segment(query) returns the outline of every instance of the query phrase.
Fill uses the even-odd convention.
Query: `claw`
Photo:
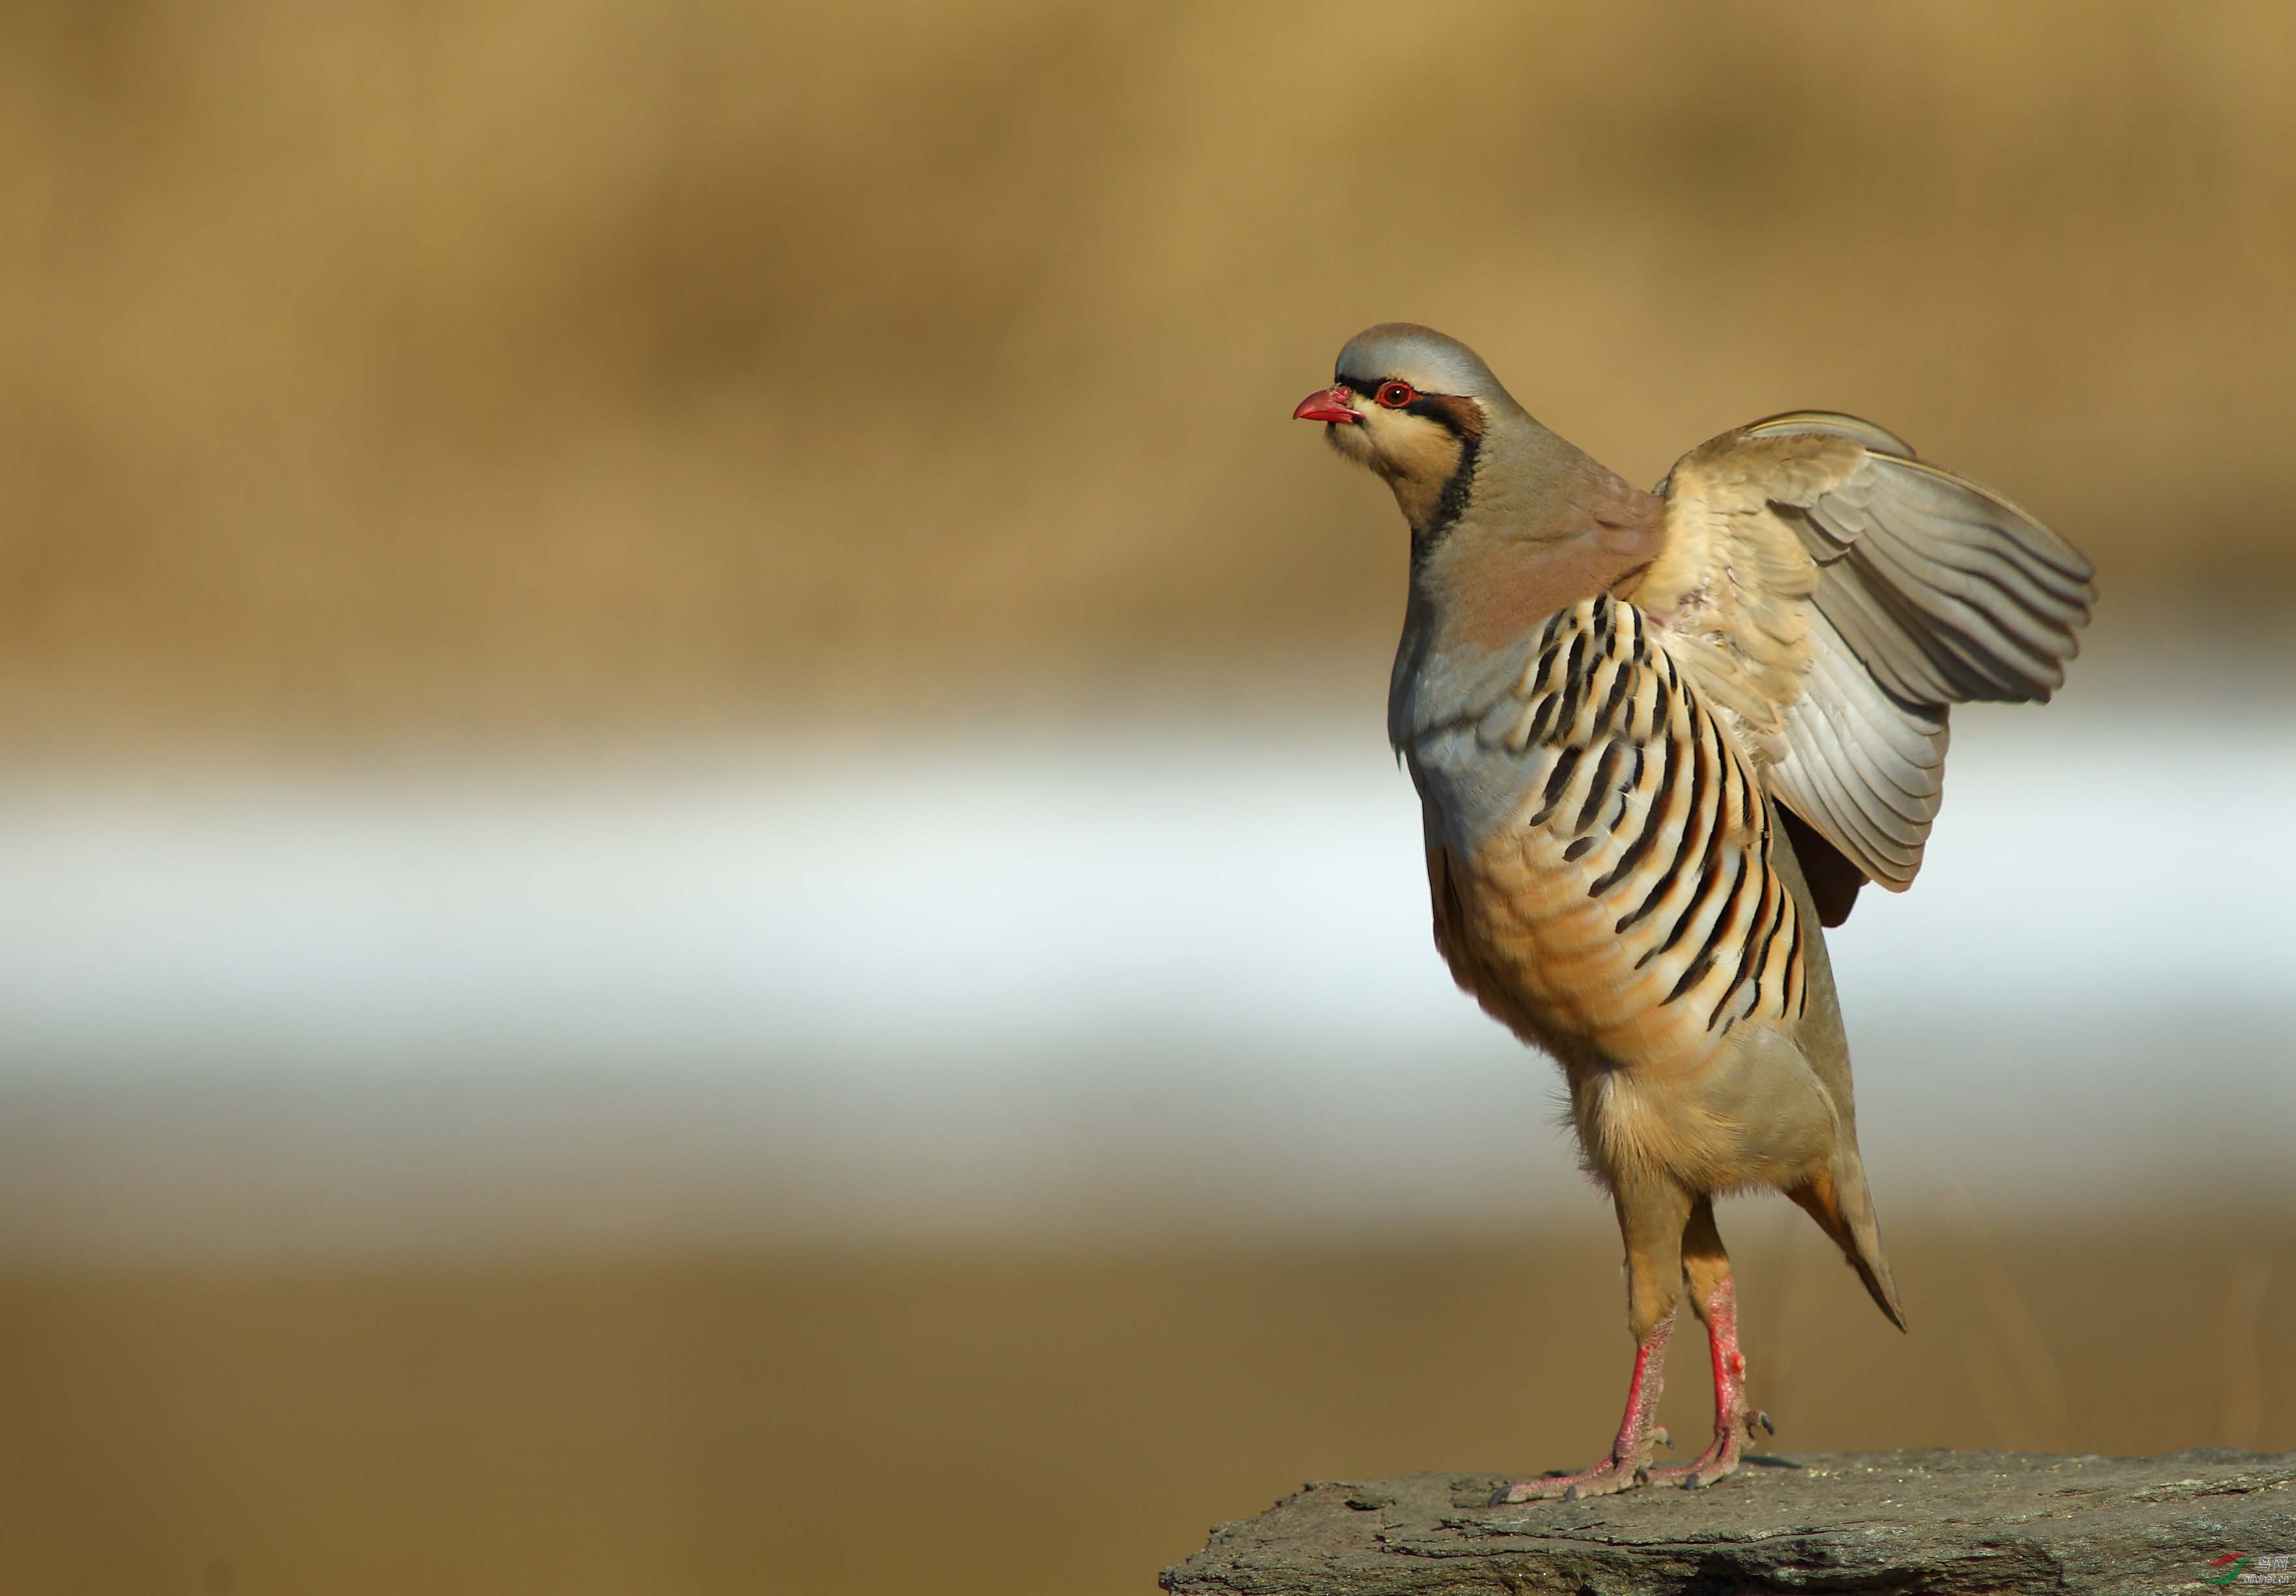
[[[1758,1411],[1755,1417],[1761,1425],[1765,1431],[1773,1436],[1776,1433],[1775,1425],[1766,1411]]]
[[[1580,1491],[1578,1485],[1573,1485],[1566,1489],[1561,1500],[1566,1503],[1574,1502],[1580,1499]]]
[[[1675,1444],[1668,1429],[1661,1427],[1652,1431],[1652,1439],[1660,1446],[1671,1449]]]

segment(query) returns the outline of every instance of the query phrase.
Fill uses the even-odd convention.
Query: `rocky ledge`
[[[1486,1505],[1501,1477],[1480,1473],[1308,1485],[1256,1518],[1217,1526],[1207,1547],[1160,1576],[1173,1596],[1513,1596],[1545,1592],[1586,1596],[1749,1596],[1770,1592],[2007,1593],[2296,1590],[2296,1456],[2206,1450],[2143,1460],[1942,1451],[1763,1456],[1708,1490],[1647,1489],[1578,1501]]]

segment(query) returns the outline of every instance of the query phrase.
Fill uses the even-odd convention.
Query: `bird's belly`
[[[1720,1043],[1730,1024],[1711,1014],[1719,983],[1710,975],[1680,991],[1688,961],[1680,958],[1649,958],[1654,941],[1619,934],[1617,907],[1589,894],[1590,876],[1549,836],[1537,829],[1493,840],[1472,860],[1451,864],[1462,914],[1454,974],[1495,1015],[1528,1040],[1573,1064],[1583,1062],[1675,1073],[1694,1072]]]

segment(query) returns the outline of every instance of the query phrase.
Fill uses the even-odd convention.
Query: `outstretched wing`
[[[2022,511],[1973,482],[1918,460],[1909,446],[1880,428],[1847,415],[1808,411],[1771,418],[1715,439],[1681,459],[1659,489],[1667,502],[1664,546],[1630,596],[1659,623],[1660,638],[1739,735],[1772,794],[1864,876],[1900,891],[1913,881],[1940,799],[1950,703],[2043,700],[2060,684],[2094,597],[2090,562]]]

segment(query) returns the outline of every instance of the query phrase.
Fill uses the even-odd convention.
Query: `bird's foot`
[[[1559,1474],[1513,1482],[1496,1491],[1488,1501],[1492,1506],[1538,1500],[1572,1501],[1620,1493],[1649,1483],[1660,1472],[1650,1466],[1653,1443],[1671,1446],[1671,1439],[1661,1428],[1648,1435],[1632,1454],[1624,1458],[1615,1453],[1593,1468],[1572,1474]]]
[[[1690,1464],[1648,1468],[1645,1472],[1650,1484],[1678,1486],[1685,1489],[1702,1489],[1737,1471],[1742,1461],[1744,1439],[1752,1436],[1757,1425],[1775,1435],[1775,1427],[1766,1413],[1748,1408],[1734,1421],[1718,1427],[1712,1444]]]
[[[1554,1499],[1568,1501],[1622,1492],[1647,1483],[1653,1450],[1659,1444],[1672,1446],[1671,1437],[1653,1421],[1660,1394],[1665,1351],[1672,1323],[1670,1313],[1653,1326],[1639,1344],[1623,1418],[1609,1458],[1587,1470],[1513,1482],[1494,1493],[1488,1505]]]

